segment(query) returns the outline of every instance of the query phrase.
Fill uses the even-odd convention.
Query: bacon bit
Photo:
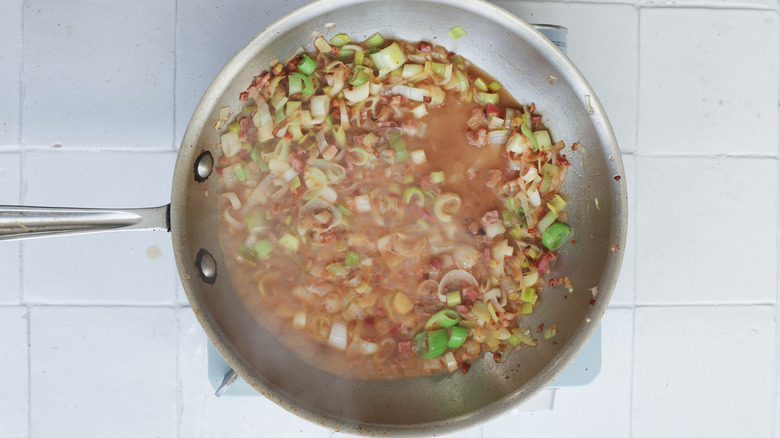
[[[472,365],[466,362],[462,362],[460,365],[460,369],[463,373],[467,373],[471,366]]]
[[[412,349],[412,342],[408,340],[404,340],[406,341],[399,341],[397,344],[397,349],[399,353],[404,354],[411,353]]]
[[[249,96],[248,93],[249,92],[242,92],[241,94],[240,92],[239,99],[240,101],[245,102],[247,101]]]
[[[485,113],[488,118],[491,114],[497,117],[501,117],[501,109],[497,106],[493,104],[489,103],[486,105],[485,112]]]
[[[589,302],[589,304],[593,306],[594,304],[595,306],[596,301],[595,299],[591,299]]]
[[[539,324],[537,328],[537,333],[541,332],[542,331],[544,327],[544,323],[543,322]]]
[[[373,316],[366,316],[368,317],[364,318],[363,322],[366,327],[373,328],[375,324],[375,320]]]
[[[430,175],[426,175],[421,178],[420,187],[424,190],[431,191],[438,195],[441,194],[441,188],[437,185],[432,183],[431,178],[430,180]]]
[[[468,299],[472,300],[476,300],[479,296],[479,292],[473,289],[465,289],[463,293]]]
[[[501,360],[501,356],[502,356],[500,351],[497,351],[493,353],[493,359],[495,362],[499,362]]]
[[[537,263],[537,268],[540,273],[543,274],[546,272],[549,267],[549,263],[554,260],[557,256],[557,254],[551,251],[543,253],[542,255]]]
[[[619,175],[615,175],[614,178],[615,181],[619,181],[621,180],[621,176]]]
[[[480,230],[479,226],[476,222],[469,220],[470,221],[466,224],[466,228],[467,232],[474,236],[480,235]],[[484,231],[481,233],[484,234]]]
[[[468,314],[469,310],[467,306],[462,304],[455,306],[456,311],[457,310],[460,315],[465,316]]]
[[[339,152],[338,148],[334,145],[329,145],[322,153],[322,157],[327,160],[329,161],[333,159],[338,153]]]
[[[488,171],[488,177],[486,182],[486,186],[491,188],[495,188],[499,183],[502,177],[503,176],[501,171],[499,170],[494,169]]]
[[[478,148],[481,148],[487,144],[487,133],[486,129],[480,129],[475,133],[470,127],[466,131],[466,137],[469,144]]]
[[[250,125],[250,121],[248,117],[246,117],[239,120],[239,139],[243,141],[246,141],[248,137],[248,132]]]
[[[541,116],[535,115],[531,117],[532,124],[532,128],[536,127],[534,126],[541,122]]]
[[[431,45],[428,43],[424,41],[421,41],[418,47],[419,51],[427,53],[430,53],[432,50]]]
[[[497,210],[487,212],[481,219],[480,223],[485,227],[487,227],[494,223],[498,222],[499,218],[499,214]]]
[[[576,244],[576,240],[571,240],[571,244]]]
[[[318,239],[320,243],[327,244],[334,242],[336,240],[336,236],[332,232],[328,231],[323,233],[319,234]]]
[[[303,170],[304,164],[302,158],[295,154],[290,154],[289,157],[289,161],[292,167],[295,171],[299,173]]]

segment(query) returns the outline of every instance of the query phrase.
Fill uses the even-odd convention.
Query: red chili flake
[[[621,176],[619,175],[615,175],[614,178],[615,181],[619,181],[621,180]]]
[[[471,366],[472,365],[466,362],[462,362],[460,365],[460,369],[463,373],[467,373]]]
[[[239,100],[243,102],[247,101],[249,96],[248,93],[249,92],[242,92],[241,94],[240,92]]]
[[[596,301],[595,299],[591,299],[589,302],[589,304],[593,306],[594,304],[595,306]]]
[[[576,244],[576,240],[571,240],[571,244]]]
[[[553,341],[553,344],[556,345],[558,344],[557,341]]]
[[[540,323],[537,328],[537,332],[541,332],[542,331],[544,327],[544,323]]]
[[[501,359],[501,353],[497,351],[493,353],[493,358],[495,362],[499,362]]]

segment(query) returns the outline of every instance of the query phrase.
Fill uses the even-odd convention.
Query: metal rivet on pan
[[[202,182],[206,180],[210,175],[213,169],[214,161],[213,157],[210,151],[204,150],[200,155],[196,161],[195,166],[195,180],[198,182]]]
[[[217,276],[217,266],[216,261],[212,255],[205,249],[200,249],[196,258],[196,264],[201,280],[209,284],[214,284]]]

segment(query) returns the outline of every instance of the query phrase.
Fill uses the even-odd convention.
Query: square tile
[[[774,386],[767,383],[776,381],[775,359],[774,355],[776,330],[773,309],[769,306],[731,306],[727,307],[670,307],[637,309],[633,389],[633,436],[637,438],[650,437],[701,437],[770,436],[772,432],[774,408]]]
[[[76,307],[33,307],[31,314],[31,436],[109,436],[114,437],[175,436],[177,424],[177,319],[175,309],[148,308]]]
[[[309,2],[308,0],[257,1],[239,0],[232,2],[216,2],[205,0],[193,0],[178,3],[177,12],[177,31],[175,126],[175,144],[177,148],[180,143],[193,112],[206,89],[228,60],[247,42],[266,27],[289,12]]]
[[[23,141],[25,145],[48,146],[55,144],[101,148],[170,148],[173,140],[173,115],[175,27],[175,0],[119,0],[106,3],[83,0],[64,2],[51,2],[43,0],[25,1],[24,22],[24,112]]]
[[[21,276],[20,247],[19,242],[0,242],[0,280],[0,304],[18,304],[21,298],[20,287]],[[18,205],[20,200],[20,171],[21,157],[19,153],[0,153],[0,191],[0,204],[13,205]]]
[[[637,264],[637,301],[642,304],[723,303],[767,303],[775,301],[777,294],[777,180],[777,161],[773,159],[710,157],[639,157],[637,161],[638,184],[637,191]]]
[[[3,429],[3,435],[10,437],[21,437],[29,435],[28,418],[28,386],[29,382],[28,363],[28,315],[26,307],[0,307],[0,349],[3,353],[0,357],[0,367],[5,377],[0,383],[0,393],[4,394],[0,399],[0,423]]]
[[[622,248],[623,252],[623,260],[617,283],[612,297],[609,306],[630,306],[634,304],[635,300],[636,245],[636,216],[637,212],[636,203],[636,157],[632,154],[623,154],[622,157],[625,173],[624,177],[626,181],[628,196],[628,224],[625,248]]]
[[[561,25],[568,28],[568,55],[589,82],[605,109],[616,135],[620,147],[623,152],[635,152],[637,117],[638,75],[638,11],[633,6],[625,4],[603,4],[591,3],[583,4],[554,2],[510,1],[503,0],[492,2],[529,22]]]
[[[778,16],[776,11],[707,9],[651,8],[641,10],[639,112],[639,150],[643,153],[759,155],[777,155],[778,143]]]
[[[9,145],[15,147],[19,144],[19,128],[20,120],[19,113],[21,94],[21,84],[20,79],[22,52],[22,0],[0,0],[0,8],[3,12],[3,24],[0,28],[0,147]]]
[[[331,436],[331,431],[302,419],[280,407],[262,395],[240,397],[226,395],[220,398],[216,397],[209,380],[207,364],[207,337],[190,308],[179,309],[180,333],[179,360],[183,406],[180,423],[180,436],[184,438],[222,436],[239,438],[265,436],[282,438],[287,437],[324,438]]]
[[[170,233],[159,231],[120,231],[87,235],[54,237],[27,241],[22,244],[22,256],[24,292],[26,300],[37,303],[98,303],[161,304],[172,303],[175,298],[175,285],[178,280]],[[24,160],[24,180],[23,202],[29,205],[105,208],[153,207],[170,203],[170,191],[175,158],[174,152],[68,152],[65,148],[55,151],[39,151],[26,153]]]
[[[606,437],[630,437],[631,375],[631,361],[633,322],[633,310],[612,308],[607,310],[602,320],[603,351],[602,366],[600,373],[593,382],[585,386],[560,388],[556,392],[553,410],[519,414],[506,414],[483,425],[483,437],[498,437],[507,436],[507,431],[512,431],[511,436],[520,438],[531,437],[568,437],[583,436]]]

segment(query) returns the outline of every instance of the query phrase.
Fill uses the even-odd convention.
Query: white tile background
[[[529,21],[561,24],[569,28],[569,54],[596,90],[610,117],[622,149],[629,191],[630,226],[623,269],[611,305],[603,321],[603,363],[600,375],[588,386],[558,389],[553,411],[507,415],[454,437],[733,437],[780,437],[780,416],[778,294],[778,102],[780,46],[778,0],[694,0],[528,1],[504,0],[495,2]],[[108,207],[152,206],[167,203],[176,150],[195,104],[222,64],[258,30],[307,0],[275,1],[134,0],[49,2],[40,0],[0,0],[0,203]],[[339,435],[298,419],[263,398],[215,399],[206,377],[206,338],[189,309],[178,281],[169,236],[164,233],[121,233],[0,244],[0,367],[0,436],[36,436],[326,437]]]

